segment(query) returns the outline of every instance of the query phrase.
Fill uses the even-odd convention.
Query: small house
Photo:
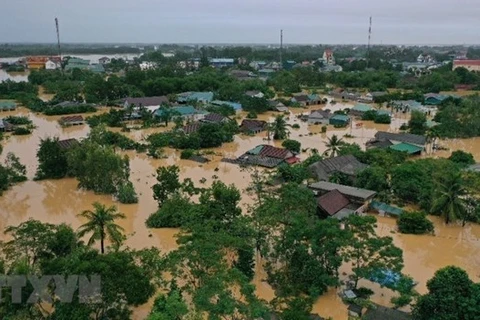
[[[170,102],[167,96],[153,96],[151,97],[128,97],[122,100],[121,105],[126,109],[133,105],[135,110],[137,110],[143,107],[152,112],[156,110],[161,106]]]
[[[61,68],[61,64],[58,62],[53,61],[49,59],[46,63],[45,61],[45,69],[48,70],[55,70]]]
[[[271,110],[281,112],[288,113],[289,111],[288,107],[285,106],[282,102],[275,100],[269,100],[268,102]]]
[[[216,100],[212,101],[211,100],[211,105],[217,106],[226,105],[230,106],[231,107],[236,111],[238,111],[242,109],[242,105],[239,103],[229,101],[225,101]]]
[[[259,76],[263,78],[268,78],[272,77],[275,73],[275,70],[271,69],[259,69],[258,72]]]
[[[354,116],[361,117],[366,112],[374,110],[375,109],[371,106],[366,104],[358,103],[350,110],[349,114]]]
[[[205,114],[199,111],[192,106],[179,106],[175,107],[171,107],[172,110],[176,112],[179,116],[188,121],[196,121],[201,120],[204,118]],[[160,117],[163,115],[164,111],[162,108],[158,108],[154,113],[155,117]]]
[[[214,113],[210,113],[206,115],[205,115],[201,122],[212,123],[223,123],[228,121],[228,118],[220,114]]]
[[[3,119],[0,119],[0,132],[9,132],[14,130],[15,128],[16,127],[12,124]]]
[[[346,115],[338,114],[334,114],[334,115],[330,117],[329,122],[330,125],[346,127],[350,122],[350,117],[349,117]]]
[[[307,120],[308,124],[315,125],[321,124],[323,125],[327,125],[329,124],[329,120],[332,115],[329,111],[319,110],[313,110],[308,116]]]
[[[325,181],[321,181],[316,183],[310,184],[308,187],[313,190],[316,195],[320,197],[334,190],[338,191],[342,194],[349,200],[350,204],[350,208],[355,208],[353,212],[362,212],[367,209],[371,201],[376,194],[375,191],[365,189],[357,188]]]
[[[219,68],[230,67],[234,66],[234,64],[235,60],[232,58],[214,58],[209,60],[210,65],[215,68]]]
[[[202,125],[202,123],[196,122],[189,124],[185,126],[181,129],[185,134],[191,134],[197,132]]]
[[[246,133],[252,134],[256,134],[260,132],[265,131],[267,127],[267,123],[266,121],[250,119],[244,119],[239,127],[241,132]]]
[[[16,103],[13,101],[0,101],[0,111],[11,111],[16,109]]]
[[[320,181],[328,181],[330,177],[336,173],[340,173],[346,175],[354,180],[357,174],[364,169],[368,168],[368,165],[360,162],[352,155],[346,155],[325,159],[311,164],[308,168],[312,176],[314,176]]]
[[[320,104],[320,100],[318,96],[319,95],[311,95],[302,94],[298,95],[295,95],[295,96],[291,98],[291,102],[294,103],[296,103],[303,107],[309,106],[312,105],[316,105]]]
[[[104,65],[110,63],[110,61],[111,61],[109,57],[103,56],[105,57],[101,57],[98,61],[100,62],[98,63]]]
[[[213,92],[185,92],[178,95],[177,100],[180,103],[187,103],[190,101],[197,101],[204,104],[211,102],[212,102],[214,96]]]
[[[356,304],[350,304],[348,308],[348,313],[349,317],[360,318],[361,318],[363,309],[364,308]]]
[[[73,138],[69,139],[61,140],[57,141],[58,146],[62,149],[66,150],[71,148],[79,144],[79,141]]]
[[[246,90],[245,95],[252,98],[263,98],[265,97],[264,93],[263,93],[260,91],[254,90],[256,91],[247,91]]]
[[[341,220],[345,218],[354,213],[356,208],[350,201],[347,197],[337,190],[332,190],[321,196],[317,200],[318,214],[320,218],[325,219],[331,217]]]
[[[69,116],[61,117],[59,121],[59,123],[63,126],[84,125],[85,121],[82,115],[74,115],[73,116]]]
[[[433,106],[439,105],[446,99],[450,96],[446,95],[442,95],[434,93],[429,93],[424,95],[424,104],[427,105],[435,105]]]
[[[399,151],[404,151],[410,154],[421,154],[425,148],[426,142],[426,137],[421,135],[417,135],[408,133],[394,133],[388,132],[380,131],[375,134],[375,138],[371,140],[366,143],[366,149],[377,148],[388,148]]]
[[[268,145],[260,145],[248,151],[236,159],[236,162],[241,164],[248,165],[256,165],[268,168],[273,168],[283,163],[292,164],[299,162],[299,160],[292,152],[288,150],[283,148],[279,148]]]

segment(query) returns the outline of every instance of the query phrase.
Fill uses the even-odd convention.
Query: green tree
[[[301,143],[295,140],[293,140],[287,139],[282,142],[282,147],[283,147],[292,152],[296,153],[300,153],[301,149]]]
[[[37,170],[35,179],[46,179],[50,178],[57,179],[65,177],[68,171],[68,165],[67,160],[66,151],[59,146],[58,142],[58,138],[51,138],[41,139],[39,150],[37,152],[37,156],[39,164]]]
[[[417,234],[434,233],[434,226],[432,222],[428,220],[425,213],[421,212],[405,212],[400,215],[397,221],[398,228],[401,233],[410,234]]]
[[[67,153],[67,162],[72,175],[78,179],[80,187],[88,190],[92,190],[98,193],[109,194],[113,194],[117,192],[117,186],[128,181],[129,173],[129,160],[127,156],[122,157],[116,154],[111,147],[102,146],[88,139],[72,149]]]
[[[124,229],[120,226],[116,224],[116,220],[125,218],[124,214],[118,212],[116,206],[107,207],[97,202],[93,203],[94,211],[86,210],[79,214],[79,217],[89,220],[79,228],[78,233],[79,237],[82,237],[87,234],[92,233],[88,241],[88,245],[93,245],[98,240],[100,241],[101,249],[101,253],[104,254],[104,241],[109,240],[117,249],[121,244],[124,237],[123,235]]]
[[[172,108],[165,106],[161,106],[159,109],[159,113],[158,111],[160,121],[164,122],[166,127],[169,123],[170,122],[176,117],[177,117],[181,116],[179,112]]]
[[[289,130],[287,128],[287,123],[283,115],[278,115],[275,119],[273,123],[271,125],[271,131],[273,131],[273,139],[276,140],[282,140],[288,138],[289,134]]]
[[[434,213],[438,213],[444,218],[446,223],[448,224],[462,218],[466,213],[466,205],[465,198],[468,193],[463,180],[461,174],[457,172],[448,172],[441,178],[440,178],[435,192],[436,196],[431,212]]]
[[[168,166],[166,167],[159,167],[157,170],[157,183],[152,187],[154,195],[154,199],[158,202],[160,208],[166,200],[179,191],[182,185],[179,179],[179,174],[180,170],[178,166]]]
[[[389,190],[388,176],[386,171],[382,167],[376,166],[372,166],[360,171],[357,175],[354,183],[356,187],[372,190],[379,192],[381,192]]]
[[[424,135],[427,130],[427,128],[426,121],[427,121],[425,113],[418,111],[414,110],[411,114],[411,119],[410,119],[408,124],[410,132],[410,133],[420,135]]]
[[[465,167],[471,165],[475,164],[475,160],[472,154],[461,150],[457,150],[457,151],[452,152],[451,156],[447,159],[458,164]]]
[[[117,186],[116,199],[117,197],[118,201],[124,204],[129,204],[138,203],[138,197],[135,190],[133,185],[132,182],[128,181],[126,182],[121,184]]]
[[[480,310],[478,307],[480,304],[480,285],[472,282],[465,271],[458,267],[454,266],[448,266],[437,271],[432,279],[427,282],[428,293],[419,298],[413,310],[413,318],[416,320],[445,320],[468,319],[478,319],[480,316]]]
[[[353,274],[351,277],[355,284],[356,289],[360,279],[368,279],[373,273],[387,269],[393,271],[400,272],[403,267],[403,263],[402,250],[395,246],[391,237],[381,237],[376,234],[375,230],[376,222],[376,218],[372,216],[363,216],[351,215],[345,220],[346,229],[349,233],[350,237],[344,250],[343,255],[346,261],[352,263],[352,268]]]
[[[325,155],[329,155],[330,158],[337,156],[341,147],[344,143],[343,140],[336,135],[331,136],[333,137],[327,139],[327,143],[326,141],[325,144],[327,148],[324,153]]]

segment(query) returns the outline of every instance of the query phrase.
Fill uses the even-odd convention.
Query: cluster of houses
[[[62,61],[61,57],[57,56],[28,56],[18,60],[15,64],[24,66],[31,70],[38,70],[40,69],[53,70],[62,69]],[[110,59],[107,57],[103,57],[99,59],[99,63],[95,64],[91,64],[89,60],[72,57],[67,60],[65,66],[65,70],[71,70],[77,68],[84,70],[88,70],[100,73],[105,72],[104,65],[110,62]]]

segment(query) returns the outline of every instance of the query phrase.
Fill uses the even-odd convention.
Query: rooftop
[[[350,204],[350,201],[341,193],[335,189],[321,196],[317,199],[317,203],[319,207],[325,211],[328,215],[332,216]]]
[[[361,112],[365,112],[369,111],[373,109],[372,106],[365,104],[356,104],[352,109],[352,110]]]
[[[366,199],[373,197],[376,193],[375,191],[364,189],[347,186],[333,183],[324,181],[319,182],[315,183],[309,185],[309,188],[316,190],[328,191],[337,190],[346,196],[349,196],[357,198]]]
[[[338,114],[334,114],[330,119],[334,120],[345,121],[349,121],[350,118],[346,115]]]
[[[204,119],[205,121],[214,122],[221,122],[226,119],[226,117],[220,114],[215,113],[212,113],[205,115]]]
[[[459,66],[466,65],[473,65],[480,66],[480,60],[454,60],[453,63],[453,65]]]
[[[71,138],[73,139],[69,139],[61,140],[57,141],[57,143],[61,149],[68,149],[78,144],[79,144],[78,140]]]
[[[409,154],[421,153],[423,149],[423,148],[407,143],[401,142],[403,143],[391,145],[390,148],[397,151],[406,152]]]
[[[380,140],[386,140],[397,141],[418,145],[425,145],[426,141],[426,137],[424,136],[407,133],[395,133],[380,131],[378,131],[375,135],[375,139]]]
[[[79,115],[75,115],[71,116],[65,116],[60,118],[60,122],[66,123],[73,122],[83,122],[84,120],[83,116]]]
[[[133,104],[136,107],[145,106],[143,107],[152,106],[159,106],[163,104],[165,104],[169,102],[169,100],[167,96],[153,96],[151,97],[128,97],[123,100],[125,104],[125,101],[129,105]]]
[[[330,158],[325,159],[314,163],[309,166],[309,169],[315,171],[321,169],[325,171],[328,174],[338,171],[344,173],[348,175],[355,175],[359,171],[363,170],[369,166],[359,161],[352,155],[344,155],[346,156],[341,156]]]
[[[250,119],[244,119],[241,124],[240,127],[247,130],[263,129],[267,125],[266,121]]]

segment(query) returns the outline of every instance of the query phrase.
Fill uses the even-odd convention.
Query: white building
[[[141,70],[145,70],[154,69],[157,67],[156,63],[152,62],[148,62],[147,61],[140,63],[140,65],[139,66]]]
[[[323,54],[323,62],[328,65],[335,65],[335,57],[334,59],[333,51],[330,49],[326,49]]]
[[[55,70],[59,68],[60,68],[60,64],[53,61],[52,60],[48,60],[45,64],[45,69],[50,70]]]
[[[162,53],[163,57],[170,58],[175,57],[175,53],[171,52],[164,52]]]

